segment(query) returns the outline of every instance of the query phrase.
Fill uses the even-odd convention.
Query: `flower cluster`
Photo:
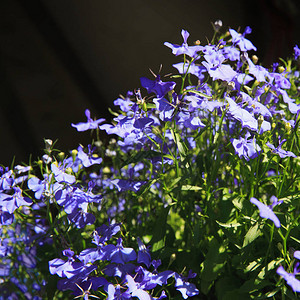
[[[84,299],[185,299],[196,296],[208,299],[227,299],[232,296],[255,299],[275,296],[289,297],[292,292],[286,287],[282,277],[294,292],[299,292],[298,262],[290,274],[295,259],[300,259],[298,248],[300,179],[299,160],[299,73],[292,63],[296,62],[300,53],[297,45],[294,49],[294,56],[282,65],[274,63],[269,69],[259,65],[257,56],[251,54],[258,49],[245,37],[252,32],[248,26],[242,34],[231,28],[224,34],[220,33],[221,21],[214,23],[215,34],[211,42],[203,46],[198,40],[192,45],[188,44],[189,32],[181,30],[183,44],[164,43],[181,62],[174,63],[174,72],[169,78],[153,73],[154,78],[141,77],[141,87],[116,99],[112,122],[92,118],[90,110],[84,111],[88,121],[70,124],[78,131],[96,133],[95,139],[87,146],[80,145],[67,154],[58,151],[51,140],[45,140],[45,155],[28,166],[0,169],[0,229],[2,236],[0,243],[0,299],[64,299],[69,296]],[[106,132],[107,140],[99,141],[99,131]]]

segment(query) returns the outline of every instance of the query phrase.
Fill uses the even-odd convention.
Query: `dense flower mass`
[[[241,33],[233,29],[221,34],[222,21],[218,21],[212,25],[215,31],[212,40],[207,45],[188,44],[189,32],[181,30],[183,44],[164,43],[181,62],[173,63],[174,73],[168,77],[153,73],[155,78],[141,77],[141,87],[115,99],[112,123],[102,119],[92,119],[90,109],[84,111],[88,121],[70,125],[78,131],[91,131],[94,140],[87,146],[80,145],[67,154],[55,150],[52,140],[45,139],[45,152],[40,159],[28,166],[0,167],[0,299],[132,299],[229,299],[233,296],[238,299],[295,299],[295,293],[300,292],[299,273],[299,230],[300,189],[299,150],[299,96],[298,45],[294,49],[294,55],[281,65],[277,62],[270,66],[259,66],[257,57],[251,55],[257,50],[248,37],[252,30],[248,27]],[[99,139],[100,130],[108,136],[104,141]]]

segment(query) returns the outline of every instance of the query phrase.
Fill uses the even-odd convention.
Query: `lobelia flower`
[[[143,283],[136,282],[134,278],[131,277],[133,276],[127,275],[125,276],[126,282],[127,287],[128,285],[128,289],[127,291],[134,297],[136,297],[141,300],[151,300],[151,296],[143,289],[145,288],[143,284]]]
[[[295,266],[293,272],[294,273],[289,273],[284,270],[283,266],[278,267],[277,271],[276,269],[277,274],[283,277],[286,281],[288,285],[292,288],[294,292],[300,292],[300,282],[295,276],[300,272],[299,263],[298,261]]]
[[[14,187],[13,190],[14,193],[11,195],[0,193],[0,207],[2,211],[7,212],[11,215],[15,210],[21,206],[25,205],[28,206],[32,204],[33,203],[31,199],[27,197],[23,197],[22,194],[22,190],[18,187]]]
[[[130,294],[127,290],[125,291],[124,292],[124,288],[118,284],[115,287],[113,284],[109,283],[109,284],[105,286],[104,290],[106,291],[108,295],[107,300],[122,300],[131,299],[131,295]]]
[[[131,248],[124,248],[122,244],[122,239],[120,238],[118,238],[117,244],[111,252],[110,255],[109,260],[114,263],[120,264],[124,264],[130,261],[132,261],[136,259],[136,252]]]
[[[298,46],[299,45],[295,45],[294,49],[293,47],[294,53],[294,59],[297,60],[300,55],[300,50]]]
[[[65,171],[65,170],[64,166],[60,165],[58,166],[54,163],[51,164],[51,169],[57,182],[62,183],[66,183],[71,184],[75,183],[76,179],[74,175],[68,174]]]
[[[178,64],[173,64],[173,67],[177,69],[180,74],[182,74],[189,73],[194,75],[197,76],[200,81],[203,81],[205,77],[203,73],[204,72],[206,71],[206,68],[202,66],[194,64],[195,63],[176,63]]]
[[[194,284],[187,281],[190,278],[194,278],[196,275],[196,273],[192,273],[191,269],[187,277],[185,277],[177,273],[175,273],[175,288],[179,291],[180,291],[184,299],[187,299],[188,297],[192,297],[199,294],[199,291]]]
[[[135,192],[139,191],[142,186],[148,182],[144,181],[137,181],[122,179],[113,179],[115,180],[111,180],[111,183],[115,185],[118,189],[120,192],[125,191],[126,191],[130,190]]]
[[[6,172],[1,175],[0,180],[0,190],[9,190],[14,184],[14,178],[13,171],[11,170],[5,169]]]
[[[233,118],[241,122],[241,124],[243,128],[245,127],[251,130],[257,131],[258,129],[258,124],[257,120],[253,117],[253,115],[246,110],[240,107],[235,101],[228,97],[226,97],[227,102],[229,103],[228,112]]]
[[[161,81],[160,77],[161,76],[157,75],[155,80],[151,80],[145,77],[142,77],[140,78],[141,84],[146,89],[148,93],[154,92],[159,98],[163,98],[165,95],[167,93],[173,90],[176,84],[175,82],[165,82]]]
[[[102,118],[97,120],[92,120],[90,116],[90,111],[91,110],[87,109],[85,110],[85,114],[87,118],[87,122],[85,123],[81,122],[77,124],[73,124],[72,122],[71,126],[76,128],[78,132],[79,131],[84,131],[92,129],[97,129],[99,125],[99,124],[105,121],[106,120]]]
[[[204,48],[203,47],[199,45],[193,46],[188,46],[187,41],[189,34],[187,31],[182,29],[181,34],[183,38],[184,42],[183,43],[181,46],[179,45],[172,44],[168,42],[165,42],[164,45],[172,49],[172,53],[177,56],[183,54],[185,54],[193,58],[197,56],[199,51],[200,51]]]
[[[255,46],[252,43],[252,42],[245,38],[246,33],[247,34],[250,34],[252,31],[250,27],[248,26],[247,26],[243,34],[241,34],[237,32],[233,29],[229,29],[229,31],[232,37],[232,43],[235,45],[239,46],[240,50],[246,52],[250,50],[254,50],[255,51],[257,50]]]
[[[270,206],[264,204],[255,198],[253,196],[250,200],[251,203],[256,205],[258,207],[260,216],[263,218],[266,218],[274,222],[275,225],[278,229],[281,225],[280,222],[278,218],[273,211],[274,206],[279,205],[284,201],[278,201],[278,198],[274,196],[273,195],[270,199],[272,203]]]
[[[222,53],[217,47],[208,45],[204,47],[203,52],[205,53],[204,58],[206,59],[202,63],[207,70],[209,74],[212,78],[214,80],[218,79],[223,80],[228,82],[232,81],[234,77],[236,77],[238,73],[232,69],[230,65],[224,64],[222,63],[225,59],[224,55]]]
[[[240,158],[244,157],[247,161],[256,157],[257,157],[261,150],[260,146],[256,144],[255,140],[255,136],[253,139],[247,139],[250,137],[250,133],[248,131],[245,136],[245,138],[240,137],[239,139],[232,139],[230,140],[236,152]]]
[[[94,149],[91,149],[91,145],[88,145],[88,153],[85,153],[82,146],[79,146],[78,149],[78,153],[77,155],[79,159],[80,159],[84,167],[89,167],[92,165],[97,164],[101,164],[102,160],[102,158],[97,156],[94,156],[93,153]]]
[[[69,249],[63,251],[64,255],[68,257],[67,261],[57,258],[49,261],[49,270],[52,275],[56,274],[61,277],[65,277],[67,278],[58,283],[58,288],[62,290],[70,289],[75,290],[73,289],[77,286],[73,283],[80,283],[88,278],[89,274],[95,270],[97,266],[90,264],[85,264],[84,262],[75,260],[73,251]]]
[[[259,82],[266,82],[266,79],[269,75],[269,73],[267,69],[259,65],[255,65],[251,60],[252,59],[247,58],[247,60],[249,67],[249,73],[253,75]]]
[[[296,158],[297,157],[294,153],[290,151],[284,150],[281,148],[282,144],[286,141],[286,139],[280,140],[280,137],[279,139],[279,143],[278,147],[276,147],[272,144],[269,142],[266,143],[267,146],[271,149],[273,153],[278,155],[282,158],[288,157],[292,157]]]
[[[146,248],[146,247],[139,237],[137,239],[139,249],[138,252],[137,262],[140,263],[144,263],[148,269],[151,263],[151,257],[149,249],[150,248]]]
[[[233,70],[231,66],[226,64],[220,64],[220,65],[215,67],[204,61],[204,62],[201,63],[204,65],[212,79],[215,80],[219,79],[224,81],[229,82],[233,80],[238,74],[237,72]]]
[[[133,92],[129,91],[128,91],[125,98],[124,98],[121,96],[114,101],[114,105],[116,106],[120,106],[120,108],[123,112],[127,112],[131,110],[131,108],[134,103],[134,102],[129,99],[134,95]]]

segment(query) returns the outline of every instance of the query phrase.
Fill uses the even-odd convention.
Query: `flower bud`
[[[258,124],[259,128],[260,127],[264,120],[264,119],[263,115],[259,115],[258,120],[257,118]]]
[[[222,25],[223,25],[221,20],[216,20],[213,25],[215,31],[217,32],[221,29]]]
[[[200,40],[196,40],[194,43],[194,45],[200,45],[201,44]]]
[[[227,86],[227,91],[228,93],[232,91],[235,87],[235,83],[232,81],[228,83]]]
[[[285,71],[285,68],[283,66],[279,66],[278,69],[279,73],[281,73]]]
[[[72,157],[75,162],[76,157],[78,153],[78,150],[77,149],[73,149],[71,152]]]
[[[69,168],[65,168],[67,169],[65,170],[67,174],[72,174],[72,172],[73,172],[71,167],[67,167]]]
[[[147,112],[147,105],[145,101],[143,101],[142,104],[142,110],[145,112]]]
[[[253,63],[256,64],[257,64],[258,60],[258,57],[255,55],[253,55],[252,58]]]
[[[285,129],[287,132],[287,134],[290,134],[292,127],[290,123],[289,122],[285,122]]]
[[[45,153],[42,157],[44,163],[47,164],[51,163],[52,162],[52,158],[48,155],[46,154]]]
[[[59,154],[57,155],[59,160],[63,161],[62,160],[64,159],[65,155],[65,153],[63,152],[59,152],[61,153],[57,153]]]
[[[51,150],[52,144],[53,146],[53,141],[50,139],[46,139],[44,140],[45,144],[46,150],[49,150],[47,151]]]
[[[176,259],[176,253],[174,253],[170,256],[169,265],[170,266]]]

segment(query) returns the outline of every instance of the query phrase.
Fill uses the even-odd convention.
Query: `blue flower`
[[[100,123],[104,122],[106,120],[102,118],[101,119],[95,120],[91,119],[90,115],[90,111],[91,110],[87,109],[85,110],[85,114],[87,118],[87,122],[85,123],[81,122],[77,124],[72,124],[74,123],[70,124],[78,130],[76,131],[85,131],[91,129],[97,129]]]
[[[287,140],[285,139],[281,140],[279,140],[279,143],[278,147],[276,147],[272,144],[269,142],[266,143],[267,146],[271,149],[273,153],[278,155],[282,158],[288,157],[292,157],[296,158],[297,157],[294,153],[290,151],[284,150],[281,148],[282,144]]]
[[[294,49],[293,47],[294,51],[294,59],[297,60],[300,55],[300,50],[298,46],[299,45],[295,45]]]
[[[173,90],[176,84],[175,82],[165,82],[161,81],[160,77],[161,76],[157,75],[155,80],[151,80],[145,77],[142,77],[140,78],[141,84],[144,88],[146,88],[148,93],[154,92],[160,98],[164,97],[166,93],[167,93]]]
[[[182,36],[184,41],[182,45],[175,45],[168,42],[165,42],[164,45],[172,49],[172,53],[177,56],[183,54],[185,54],[191,57],[195,57],[199,54],[196,54],[203,49],[203,47],[198,45],[194,46],[188,46],[187,41],[189,34],[186,30],[182,30],[181,33]]]
[[[297,267],[299,267],[299,263],[297,263],[294,269],[293,273],[289,273],[284,270],[283,266],[278,267],[277,271],[276,269],[277,274],[278,274],[284,278],[289,286],[293,289],[294,292],[300,292],[300,281],[294,276],[299,273],[300,269]]]
[[[0,193],[0,209],[11,214],[19,207],[24,205],[28,206],[32,204],[32,200],[30,198],[22,196],[22,190],[18,187],[14,187],[13,190],[14,193],[11,195]]]
[[[257,131],[258,129],[258,124],[257,120],[253,117],[253,115],[246,110],[239,106],[235,101],[228,97],[226,97],[226,99],[229,104],[228,113],[235,119],[236,119],[241,122],[242,127],[245,127],[250,129],[251,130]]]
[[[232,43],[235,45],[239,46],[240,50],[245,52],[251,50],[257,51],[255,50],[257,50],[255,46],[247,39],[245,37],[246,34],[251,33],[251,28],[247,26],[243,34],[244,35],[240,34],[233,29],[229,29],[229,31],[232,37]]]
[[[245,138],[240,137],[239,139],[231,139],[231,142],[236,152],[241,159],[243,157],[248,161],[257,157],[261,150],[260,146],[256,144],[255,139],[256,138],[251,139],[247,139],[250,137],[250,133],[248,131],[245,136]]]
[[[270,200],[272,201],[272,204],[268,206],[264,204],[255,198],[253,196],[250,200],[251,203],[256,205],[259,209],[259,213],[262,218],[266,218],[274,222],[275,225],[278,229],[281,225],[280,222],[278,218],[273,211],[273,207],[282,203],[282,201],[278,201],[278,199],[274,196],[272,196]]]
[[[65,170],[64,166],[60,165],[58,166],[54,163],[51,164],[51,169],[57,182],[62,183],[66,183],[71,184],[75,183],[76,179],[74,175],[68,174],[65,171]]]
[[[200,293],[199,292],[199,291],[194,284],[187,281],[190,278],[192,278],[196,276],[196,274],[190,271],[188,276],[186,277],[183,276],[177,273],[175,273],[175,288],[179,291],[180,291],[184,299],[187,299],[188,297],[192,297]]]
[[[130,248],[124,248],[122,244],[122,239],[120,238],[118,238],[117,244],[113,250],[111,251],[110,258],[109,258],[111,262],[119,264],[124,264],[130,261],[132,261],[136,259],[136,257],[137,257],[135,252],[134,249]]]
[[[85,153],[82,146],[79,146],[78,149],[78,157],[82,162],[83,166],[87,168],[88,167],[95,164],[101,164],[102,160],[102,158],[95,155],[93,155],[94,148],[93,150],[89,144],[88,146],[88,153]]]

